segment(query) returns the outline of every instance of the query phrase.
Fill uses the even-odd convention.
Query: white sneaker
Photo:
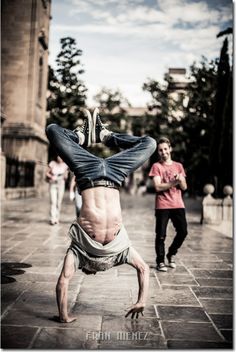
[[[167,268],[164,262],[157,264],[156,270],[157,269],[159,271],[163,272],[167,272]]]
[[[111,135],[112,132],[107,129],[105,124],[103,124],[99,115],[99,109],[97,108],[96,107],[93,113],[93,123],[92,136],[92,140],[91,138],[92,143],[97,143],[104,142],[109,135]]]
[[[174,258],[175,257],[167,254],[168,264],[169,267],[174,269],[175,267],[176,269],[176,264]]]
[[[90,113],[89,110],[85,109],[82,110],[85,115],[85,118],[82,126],[75,129],[74,132],[76,132],[79,138],[79,144],[84,146],[87,147],[91,146],[92,134],[92,118]]]

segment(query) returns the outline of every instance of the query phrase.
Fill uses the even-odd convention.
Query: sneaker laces
[[[104,124],[101,120],[100,115],[97,115],[97,121],[100,126],[105,129],[106,129],[106,128],[108,125],[108,123]]]
[[[82,125],[81,126],[76,128],[76,130],[80,131],[80,132],[84,133],[86,126],[86,122],[88,121],[84,120]]]

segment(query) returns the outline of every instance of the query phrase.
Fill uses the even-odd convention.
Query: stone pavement
[[[78,320],[70,324],[59,324],[53,318],[57,313],[55,297],[55,286],[69,240],[66,235],[70,224],[74,218],[74,206],[65,194],[60,225],[52,226],[48,224],[48,213],[49,205],[48,198],[6,201],[2,208],[2,348],[29,349],[166,349],[221,349],[232,348],[232,306],[233,292],[232,269],[232,240],[218,232],[199,224],[200,214],[194,211],[195,202],[186,201],[188,212],[189,234],[177,257],[177,269],[169,269],[166,274],[155,271],[154,234],[154,195],[132,196],[122,193],[123,216],[126,227],[134,246],[151,267],[149,299],[143,317],[137,320],[124,317],[126,310],[136,299],[138,287],[135,270],[127,265],[120,266],[94,276],[86,276],[79,270],[72,281],[69,292],[69,301],[72,311],[78,315]],[[171,224],[169,228],[168,244],[173,233]]]

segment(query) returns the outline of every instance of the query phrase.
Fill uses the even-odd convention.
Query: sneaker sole
[[[92,143],[96,143],[96,122],[97,116],[99,112],[99,109],[97,108],[96,107],[93,113],[93,119],[92,123],[93,121],[92,136]]]
[[[173,269],[177,268],[176,267],[176,264],[171,263],[173,264],[169,263],[168,266]]]
[[[89,131],[88,136],[88,143],[87,145],[88,147],[91,146],[92,141],[92,137],[91,136],[93,128],[92,123],[92,117],[90,112],[88,111],[90,110],[84,109],[85,114],[86,113],[88,121],[88,127]]]
[[[167,272],[167,268],[166,267],[164,268],[156,268],[157,271],[163,272]]]

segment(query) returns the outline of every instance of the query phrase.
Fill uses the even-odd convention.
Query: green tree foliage
[[[175,154],[178,156],[178,160],[183,161],[183,152],[185,149],[185,144],[183,141],[183,129],[181,124],[180,119],[176,113],[183,112],[183,100],[176,101],[170,93],[170,89],[172,86],[173,80],[167,73],[164,78],[164,83],[161,84],[160,82],[150,79],[143,85],[143,90],[147,91],[152,95],[152,99],[148,105],[148,109],[150,113],[143,117],[143,123],[145,127],[145,133],[151,136],[157,140],[162,136],[165,136],[169,138],[175,146]],[[151,156],[151,162],[157,161],[158,157],[157,152]]]
[[[164,133],[163,129],[168,122],[170,102],[168,98],[168,89],[167,91],[168,83],[168,76],[165,76],[165,80],[163,84],[162,84],[157,81],[152,79],[148,79],[143,85],[143,90],[149,92],[151,95],[152,99],[148,105],[148,109],[152,114],[147,114],[144,118],[145,133],[149,134],[151,136],[157,140],[163,132]],[[136,122],[139,123],[139,121]]]
[[[72,129],[75,127],[79,114],[80,109],[86,105],[86,93],[87,89],[80,78],[84,71],[79,57],[82,55],[82,50],[78,49],[76,43],[75,39],[68,37],[60,39],[61,46],[61,50],[56,59],[57,67],[54,71],[53,67],[49,67],[48,84],[49,98],[48,96],[47,105],[48,115],[47,124],[56,123],[64,127]]]
[[[123,132],[126,128],[126,123],[127,119],[126,108],[130,106],[130,104],[128,101],[119,90],[114,90],[106,88],[102,88],[101,91],[96,94],[94,98],[97,103],[99,104],[99,108],[102,116],[103,121],[109,124],[110,129],[115,132]]]
[[[186,94],[188,97],[188,104],[184,105],[182,99],[177,101],[171,97],[171,87],[173,82],[167,74],[165,78],[166,84],[162,85],[155,81],[150,81],[142,87],[151,93],[152,97],[152,101],[149,105],[149,109],[156,111],[155,126],[151,135],[157,139],[162,135],[167,136],[171,141],[174,148],[173,153],[173,158],[183,163],[188,173],[188,182],[190,194],[201,193],[203,186],[210,177],[209,158],[209,154],[211,135],[211,130],[213,122],[216,88],[217,63],[212,61],[208,64],[207,59],[203,58],[199,65],[195,63],[190,67],[189,85]],[[180,115],[175,113],[180,111]]]
[[[216,92],[215,109],[213,125],[214,133],[212,137],[211,143],[210,164],[212,171],[217,194],[221,195],[224,184],[232,184],[233,165],[232,154],[233,139],[232,134],[232,71],[230,67],[228,49],[228,38],[225,38],[222,47],[218,67]],[[228,34],[231,32],[224,31],[223,34]]]
[[[201,193],[205,183],[209,182],[213,182],[211,168],[209,161],[210,148],[213,132],[212,134],[213,121],[215,106],[217,67],[217,62],[214,61],[208,62],[206,58],[202,58],[201,65],[193,64],[190,69],[190,76],[191,78],[188,90],[189,101],[187,106],[184,110],[184,118],[181,122],[183,130],[183,138],[185,145],[185,149],[183,155],[184,163],[188,173],[188,182],[191,194]]]
[[[189,81],[187,93],[188,99],[188,104],[184,105],[182,101],[174,101],[170,99],[169,88],[172,82],[166,77],[167,84],[163,85],[153,80],[146,83],[143,88],[151,93],[152,100],[149,105],[149,109],[156,111],[154,118],[149,125],[145,119],[146,131],[151,125],[152,131],[151,135],[155,138],[159,138],[160,134],[169,137],[172,142],[174,148],[173,157],[184,163],[188,176],[188,189],[191,194],[202,194],[203,186],[207,183],[213,183],[216,189],[216,194],[222,195],[223,186],[227,184],[232,184],[232,73],[230,66],[228,51],[228,42],[226,37],[223,44],[219,60],[209,61],[203,57],[200,63],[194,63],[190,68]],[[182,118],[176,118],[176,111],[182,112]]]

